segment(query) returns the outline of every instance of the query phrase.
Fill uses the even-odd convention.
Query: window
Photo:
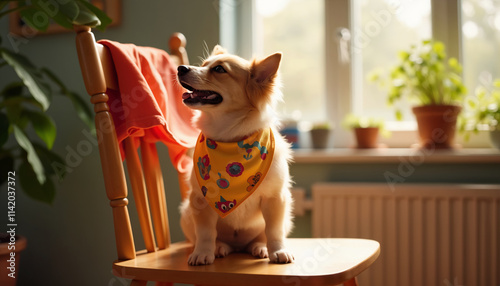
[[[500,57],[498,53],[498,47],[500,47],[500,1],[496,0],[462,0],[462,7],[463,56],[464,73],[464,77],[466,85],[472,94],[474,87],[480,86],[490,87],[493,80],[500,77]]]
[[[353,77],[352,81],[353,89],[352,111],[357,114],[384,119],[386,121],[395,121],[393,109],[386,105],[386,92],[382,90],[374,83],[368,80],[369,74],[375,71],[393,66],[397,63],[397,55],[399,51],[408,49],[411,45],[417,44],[422,40],[432,38],[431,23],[431,9],[430,0],[413,1],[409,0],[401,1],[377,0],[353,0],[351,9],[353,16],[351,32],[351,50],[353,65]],[[406,102],[402,108],[404,120],[408,121],[412,119],[410,104]]]
[[[403,123],[395,122],[394,109],[386,105],[386,92],[367,80],[368,73],[381,68],[387,70],[397,61],[397,51],[407,49],[412,44],[418,44],[421,40],[431,38],[444,42],[449,56],[458,58],[463,64],[465,82],[471,95],[477,84],[486,84],[500,76],[500,56],[495,52],[500,43],[500,0],[472,0],[452,1],[430,0],[256,0],[249,1],[236,0],[219,0],[220,7],[225,9],[224,17],[221,16],[221,42],[234,48],[229,50],[245,57],[268,54],[280,50],[284,52],[284,61],[281,69],[286,105],[279,111],[288,116],[298,110],[302,113],[300,119],[308,121],[329,120],[334,123],[334,147],[346,147],[352,144],[352,133],[340,127],[341,120],[349,113],[380,117],[391,122],[387,125],[392,131],[392,137],[386,141],[390,147],[407,147],[416,141],[416,127],[409,103],[401,103],[407,106]],[[234,25],[227,25],[230,19]]]
[[[263,57],[278,51],[283,52],[284,56],[281,66],[281,79],[284,84],[282,90],[286,101],[281,107],[280,113],[311,121],[317,121],[326,119],[326,112],[325,103],[326,93],[324,71],[324,5],[323,0],[256,0],[256,6],[255,31],[257,35],[256,54]]]

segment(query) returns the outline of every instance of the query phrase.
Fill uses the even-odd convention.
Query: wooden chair
[[[355,277],[370,266],[378,257],[380,250],[378,242],[370,240],[356,239],[291,239],[287,241],[296,259],[295,263],[282,265],[269,263],[268,259],[257,259],[248,254],[235,253],[221,259],[216,259],[212,265],[200,266],[188,266],[187,259],[194,247],[188,242],[171,243],[170,239],[163,181],[155,144],[141,142],[142,165],[137,153],[129,139],[125,140],[125,149],[128,174],[130,180],[145,243],[147,249],[136,252],[128,211],[127,188],[125,175],[112,118],[107,103],[106,87],[117,88],[117,83],[109,52],[106,48],[96,42],[89,27],[75,26],[77,51],[86,88],[91,97],[90,101],[94,104],[96,129],[99,136],[99,147],[106,192],[112,208],[118,258],[113,264],[113,273],[117,276],[132,279],[131,285],[146,285],[147,281],[157,281],[157,285],[167,285],[171,282],[191,284],[216,285],[332,285],[340,284],[357,285]],[[171,54],[179,64],[187,64],[184,35],[176,34],[169,41]]]

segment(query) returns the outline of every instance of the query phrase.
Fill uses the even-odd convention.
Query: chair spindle
[[[127,195],[128,193],[115,130],[112,117],[107,104],[108,97],[106,93],[105,79],[98,53],[95,44],[95,39],[89,27],[81,26],[75,26],[77,51],[82,74],[88,94],[91,96],[91,103],[94,104],[96,130],[98,138],[100,154],[106,192],[112,208],[116,242],[118,258],[122,260],[132,259],[136,257],[134,243],[127,205],[128,205]]]

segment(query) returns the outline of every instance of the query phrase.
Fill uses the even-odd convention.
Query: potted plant
[[[356,143],[357,141],[356,148],[375,148],[379,147],[378,140],[380,134],[388,135],[384,128],[384,120],[369,117],[357,116],[353,114],[348,114],[345,118],[343,122],[344,128],[353,130],[355,135]]]
[[[312,144],[313,148],[318,149],[323,149],[328,147],[329,140],[331,128],[330,124],[327,122],[323,122],[319,123],[314,123],[310,131]]]
[[[57,75],[48,69],[35,66],[28,57],[8,47],[5,40],[0,48],[0,68],[11,68],[11,72],[19,78],[10,83],[2,81],[0,87],[0,168],[2,175],[0,179],[0,186],[5,186],[9,200],[8,209],[9,213],[9,224],[16,226],[15,216],[10,216],[11,213],[15,213],[15,204],[11,204],[18,190],[22,189],[28,197],[50,204],[55,197],[55,182],[61,180],[61,175],[53,169],[51,163],[55,162],[64,165],[60,156],[51,150],[57,135],[56,125],[54,121],[47,113],[54,96],[66,97],[72,102],[77,114],[89,127],[93,125],[92,112],[82,97],[67,88]],[[71,0],[50,4],[58,5],[54,11],[47,12],[46,4],[41,1],[0,1],[0,18],[15,12],[20,14],[21,20],[35,31],[43,32],[53,23],[71,29],[75,25],[99,26],[103,28],[112,21],[106,14],[85,0]],[[7,269],[13,274],[0,276],[0,285],[16,285],[17,271],[19,261],[18,253],[26,247],[26,239],[16,233],[16,228],[10,226],[6,234],[0,234],[0,259],[8,264],[1,263],[3,269]],[[31,21],[36,15],[46,17],[52,21]],[[2,43],[3,34],[0,41]]]
[[[465,140],[469,139],[471,133],[477,133],[481,130],[490,130],[490,139],[493,146],[500,150],[500,78],[493,82],[491,87],[480,86],[475,89],[475,97],[468,97],[465,103],[465,113],[460,123],[460,131],[464,132]]]
[[[2,286],[12,286],[16,285],[17,278],[18,274],[17,272],[18,266],[20,262],[20,256],[17,254],[25,249],[27,245],[26,238],[22,236],[16,235],[11,235],[11,233],[0,233],[0,266],[2,270],[2,277],[0,277],[0,282]]]
[[[447,59],[444,44],[438,41],[424,40],[419,46],[414,45],[407,51],[400,51],[399,56],[399,62],[391,69],[388,80],[383,78],[376,74],[372,76],[373,80],[381,82],[388,90],[388,104],[392,105],[403,98],[407,98],[415,106],[411,109],[416,117],[421,146],[428,148],[452,148],[456,125],[457,117],[461,110],[460,104],[466,91],[460,75],[462,68],[458,61],[454,58]],[[401,121],[402,115],[400,110],[396,109],[396,118]]]

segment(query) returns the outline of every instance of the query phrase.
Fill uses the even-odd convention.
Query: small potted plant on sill
[[[477,133],[481,130],[490,130],[490,141],[493,146],[500,150],[500,79],[495,80],[490,89],[484,86],[480,86],[475,89],[475,97],[468,97],[465,103],[465,110],[463,118],[461,118],[459,130],[464,133],[465,140],[469,139],[471,133]]]
[[[349,129],[353,129],[357,143],[356,148],[379,148],[378,140],[380,132],[385,135],[387,134],[384,128],[384,122],[383,120],[367,117],[357,116],[353,114],[350,114],[345,117],[343,124],[344,128]]]
[[[320,123],[314,123],[310,131],[312,145],[314,149],[323,149],[328,147],[329,140],[331,129],[331,125],[327,122],[324,122]]]
[[[378,73],[371,74],[371,80],[380,82],[381,86],[388,89],[388,102],[390,106],[405,97],[415,105],[412,109],[417,121],[421,147],[430,148],[452,148],[455,133],[457,118],[462,108],[460,104],[467,91],[460,75],[462,68],[458,61],[454,58],[447,59],[444,43],[425,39],[419,46],[414,45],[407,51],[400,51],[399,56],[399,63],[390,70],[389,78],[383,78]],[[402,115],[400,110],[396,108],[396,118],[401,121]]]

